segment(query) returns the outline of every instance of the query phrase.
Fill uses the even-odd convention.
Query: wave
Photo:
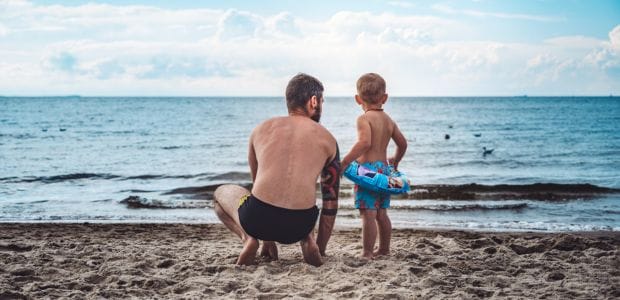
[[[67,174],[48,176],[29,176],[19,177],[13,176],[0,178],[0,182],[9,183],[29,183],[33,182],[52,183],[56,183],[66,181],[90,179],[88,180],[146,180],[169,179],[184,179],[201,178],[213,176],[213,173],[186,174],[178,175],[169,175],[147,174],[132,176],[124,176],[106,173],[72,173]],[[224,176],[227,174],[223,174],[219,176]]]
[[[0,178],[0,182],[13,183],[43,182],[44,183],[55,183],[65,181],[75,180],[90,179],[104,179],[106,180],[119,178],[121,176],[111,174],[103,173],[72,173],[70,174],[59,175],[49,176],[41,176],[37,177],[33,176],[17,177],[10,177]]]
[[[526,203],[500,204],[494,203],[492,204],[465,204],[461,205],[455,204],[435,204],[408,206],[394,205],[390,207],[390,209],[399,210],[421,211],[424,210],[437,211],[441,211],[445,212],[450,211],[454,212],[457,211],[480,211],[503,210],[522,210],[528,208],[528,204]]]
[[[130,196],[118,202],[127,205],[128,208],[149,208],[162,209],[197,208],[201,208],[212,207],[212,201],[200,201],[178,200],[166,200],[152,199],[136,196]]]

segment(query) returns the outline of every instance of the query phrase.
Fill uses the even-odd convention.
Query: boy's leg
[[[391,222],[387,213],[387,209],[382,208],[377,211],[377,222],[379,234],[379,249],[373,255],[388,255],[390,250],[390,246],[391,234],[392,229]]]
[[[362,220],[362,239],[363,249],[361,257],[371,259],[373,256],[374,245],[376,240],[377,230],[376,218],[377,214],[377,210],[365,209],[360,209],[360,213]]]

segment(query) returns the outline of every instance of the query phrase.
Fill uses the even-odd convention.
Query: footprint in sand
[[[157,265],[158,268],[168,268],[174,265],[175,263],[175,261],[170,259],[166,259],[168,260],[164,260]]]
[[[354,257],[344,257],[343,260],[343,264],[345,264],[347,266],[357,268],[366,265],[369,261],[365,259]]]
[[[547,277],[547,281],[556,281],[561,280],[565,278],[565,275],[563,273],[557,272],[552,272],[554,273],[550,273]]]
[[[486,253],[491,255],[497,253],[497,249],[494,247],[488,247],[483,250]]]

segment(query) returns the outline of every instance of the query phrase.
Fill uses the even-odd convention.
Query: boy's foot
[[[372,260],[374,257],[373,253],[371,252],[363,252],[359,257],[366,260]]]
[[[373,253],[373,257],[385,256],[389,255],[389,250],[384,250],[380,249],[378,250]]]
[[[275,242],[271,241],[263,241],[263,244],[260,255],[264,257],[266,257],[273,260],[278,260],[278,250],[276,245]]]

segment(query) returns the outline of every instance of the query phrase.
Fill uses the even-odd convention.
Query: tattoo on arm
[[[321,173],[321,188],[323,203],[323,207],[321,213],[324,215],[335,216],[337,212],[340,182],[340,174],[341,168],[339,150],[338,145],[337,148],[335,157],[331,161],[326,164]]]

